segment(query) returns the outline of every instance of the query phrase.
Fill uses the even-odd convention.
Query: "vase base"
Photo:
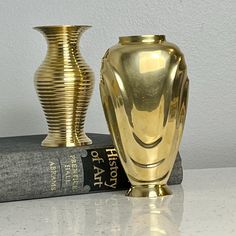
[[[138,186],[131,186],[131,187],[128,191],[126,195],[130,197],[142,197],[155,198],[170,195],[172,194],[171,190],[169,189],[167,185],[140,185]]]
[[[78,137],[65,139],[63,138],[56,137],[53,135],[49,135],[42,141],[41,146],[46,147],[71,147],[91,145],[92,143],[92,142],[85,134]]]

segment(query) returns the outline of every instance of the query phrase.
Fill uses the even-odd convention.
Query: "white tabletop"
[[[236,235],[236,168],[219,168],[217,169],[187,170],[184,174],[184,181],[182,185],[176,186],[170,186],[174,193],[172,196],[158,199],[132,198],[125,197],[123,192],[117,192],[90,194],[46,199],[5,203],[0,203],[0,236],[48,236],[107,235],[111,236],[115,235],[144,236],[152,235],[159,236],[192,236],[196,235],[207,236],[221,236]]]

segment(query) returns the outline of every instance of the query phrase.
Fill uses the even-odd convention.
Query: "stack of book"
[[[0,202],[19,200],[70,195],[106,191],[128,189],[130,185],[128,180],[119,160],[117,153],[113,145],[110,135],[102,134],[95,134],[91,133],[87,135],[93,140],[93,144],[89,146],[69,148],[49,148],[41,147],[40,143],[44,139],[45,135],[22,136],[16,137],[0,138]],[[183,172],[180,155],[178,154],[172,173],[168,182],[171,185],[181,183],[183,178]]]

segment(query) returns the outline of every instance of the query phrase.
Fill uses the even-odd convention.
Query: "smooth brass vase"
[[[48,50],[45,60],[35,73],[35,86],[48,123],[48,134],[46,138],[42,143],[42,146],[51,147],[55,147],[64,146],[68,147],[86,145],[93,143],[86,135],[84,131],[84,125],[86,113],[94,85],[94,77],[93,73],[89,67],[84,61],[80,53],[78,46],[78,42],[81,35],[89,26],[77,26],[63,25],[61,26],[42,26],[33,28],[43,33],[48,43]]]
[[[126,195],[136,197],[153,197],[169,195],[171,192],[166,184],[172,170],[182,136],[186,114],[187,106],[189,81],[187,77],[186,65],[183,55],[177,46],[166,41],[164,35],[144,35],[142,36],[134,36],[120,37],[119,43],[108,50],[103,58],[101,71],[100,92],[104,110],[108,125],[123,166],[132,186]]]

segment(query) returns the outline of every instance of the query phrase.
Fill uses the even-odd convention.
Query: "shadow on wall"
[[[14,107],[12,107],[5,113],[0,112],[1,119],[0,132],[0,137],[13,136],[25,135],[32,134],[37,134],[46,133],[47,131],[47,126],[45,118],[42,110],[40,114],[39,111],[41,110],[37,108],[39,107],[26,106],[26,104],[23,105],[25,106],[19,107],[20,106]],[[34,127],[34,133],[32,133],[32,127]]]
[[[220,145],[215,145],[215,143],[206,143],[205,146],[192,145],[184,146],[180,148],[180,152],[184,169],[198,169],[215,168],[236,167],[236,160],[235,155],[230,154],[232,153],[236,153],[236,145],[231,144],[233,143],[228,143],[228,147],[222,144]],[[212,153],[211,155],[207,155],[207,153]],[[191,156],[188,155],[191,154]]]

